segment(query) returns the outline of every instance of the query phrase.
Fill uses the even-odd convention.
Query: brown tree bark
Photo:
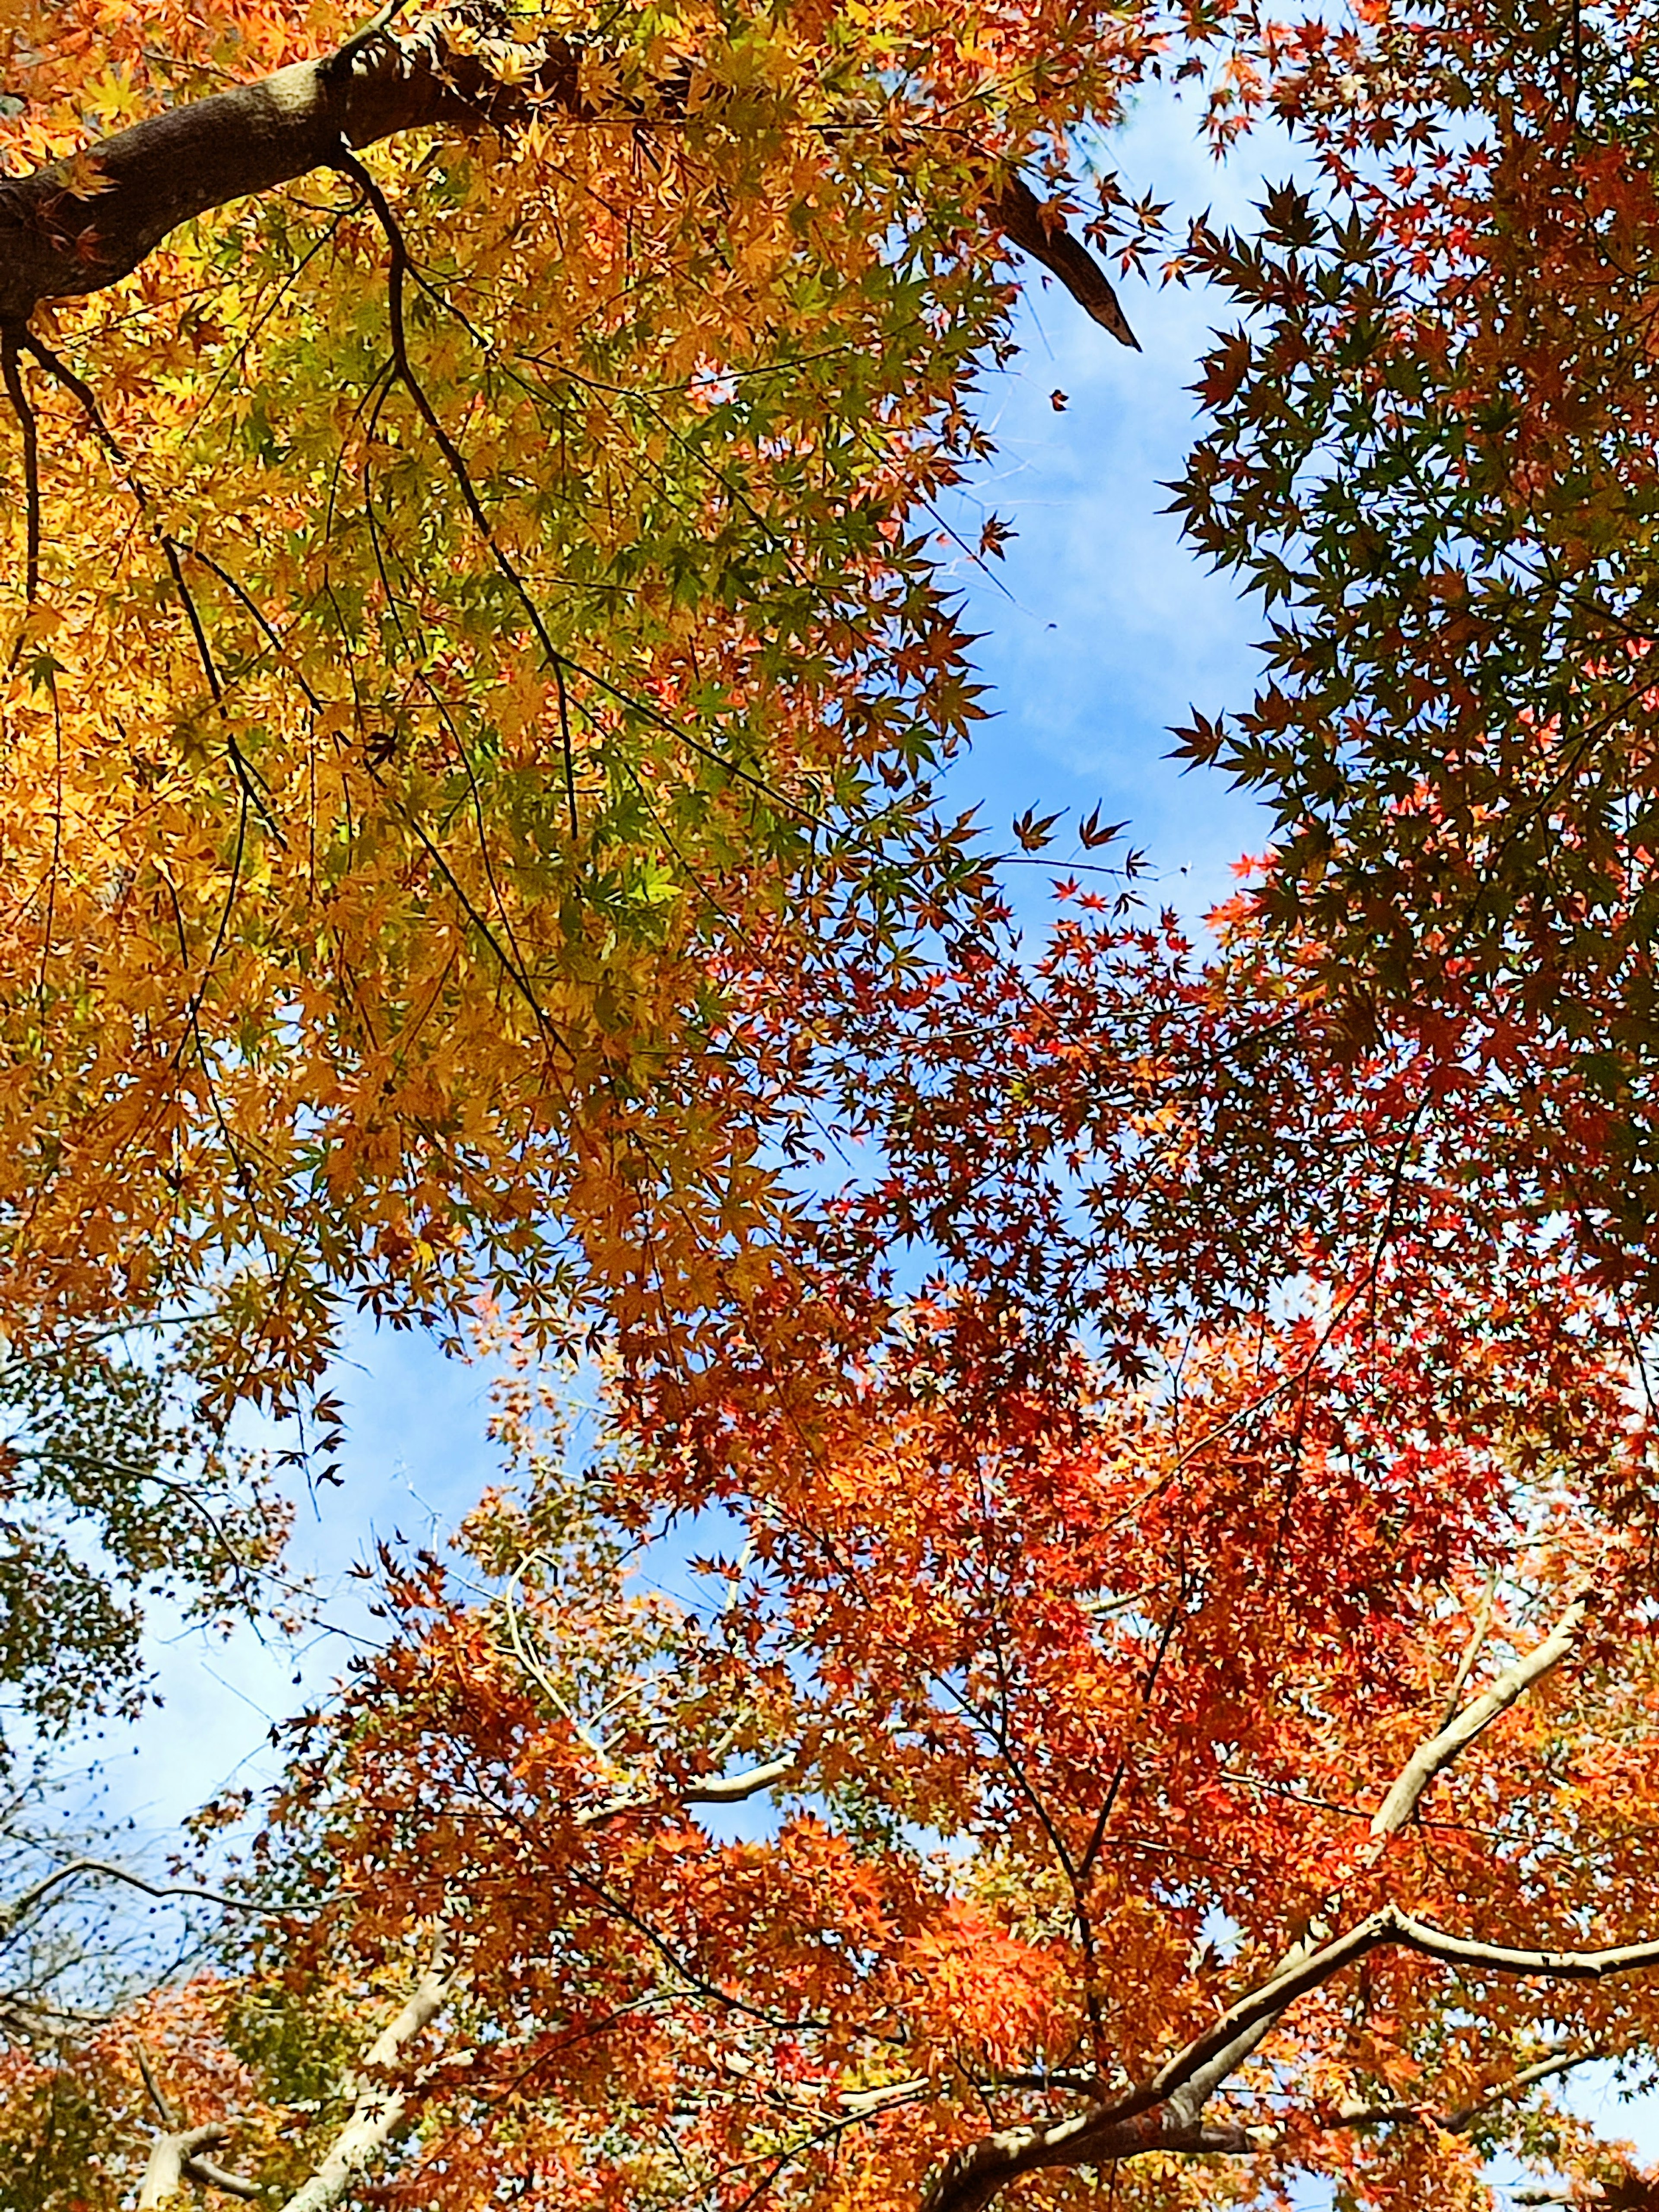
[[[295,64],[264,79],[150,117],[98,143],[72,173],[56,162],[23,179],[0,180],[0,322],[22,325],[42,301],[95,292],[128,276],[179,224],[241,198],[263,193],[334,162],[342,147],[358,150],[398,132],[429,126],[507,127],[538,100],[577,107],[575,58],[565,46],[550,47],[542,69],[524,85],[503,87],[476,55],[451,50],[440,17],[403,34],[376,31],[316,60]]]
[[[452,47],[441,15],[404,32],[374,27],[324,58],[294,64],[260,81],[163,112],[100,142],[73,166],[55,162],[22,179],[0,179],[0,326],[22,327],[41,302],[92,293],[121,281],[181,223],[242,198],[267,191],[401,131],[427,127],[509,128],[538,104],[581,113],[576,54],[560,41],[546,46],[541,65],[525,81],[505,86],[477,53]],[[994,188],[983,203],[988,221],[1054,274],[1088,313],[1127,345],[1137,344],[1101,266],[1016,177]]]

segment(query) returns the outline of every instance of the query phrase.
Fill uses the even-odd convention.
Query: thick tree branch
[[[214,2189],[244,2202],[256,2202],[264,2191],[258,2184],[228,2172],[207,2157],[196,2154],[186,2157],[182,2166],[185,2179]]]
[[[575,51],[561,40],[543,42],[535,64],[509,83],[493,75],[484,57],[453,43],[442,13],[403,32],[390,27],[398,9],[386,7],[332,54],[289,66],[264,79],[170,109],[100,142],[72,165],[60,161],[20,179],[0,179],[0,329],[21,330],[40,302],[97,292],[131,274],[177,226],[214,209],[276,188],[397,133],[428,127],[510,129],[539,106],[584,116]],[[987,221],[1053,274],[1085,310],[1125,345],[1138,346],[1107,276],[1089,252],[1016,176],[986,196]]]
[[[1061,222],[1050,217],[1042,204],[1021,179],[1013,177],[984,203],[985,212],[1011,241],[1050,271],[1085,310],[1124,345],[1139,351],[1139,343],[1103,269],[1088,250]]]
[[[689,1787],[678,1794],[678,1802],[690,1805],[720,1805],[744,1802],[787,1781],[796,1768],[793,1756],[787,1754],[732,1776],[708,1779]]]
[[[1211,2129],[1183,2117],[1175,2101],[1174,2090],[1255,2029],[1272,2025],[1297,1999],[1376,1950],[1396,1948],[1478,1973],[1509,1978],[1588,1982],[1659,1967],[1659,1940],[1583,1952],[1514,1947],[1462,1939],[1388,1905],[1248,1996],[1166,2066],[1146,2088],[1048,2127],[1007,2130],[972,2146],[950,2163],[927,2201],[927,2212],[982,2212],[1011,2181],[1036,2170],[1113,2162],[1155,2150],[1165,2153],[1269,2150],[1281,2140],[1278,2130]],[[1493,2093],[1492,2103],[1577,2062],[1553,2060]]]
[[[186,2179],[203,2181],[249,2201],[258,2196],[258,2187],[224,2172],[200,2154],[222,2144],[233,2131],[230,2124],[210,2123],[158,2136],[152,2147],[137,2200],[138,2212],[155,2212],[176,2197]]]
[[[1591,1593],[1576,1595],[1548,1636],[1454,1717],[1434,1736],[1420,1745],[1404,1765],[1370,1825],[1372,1836],[1380,1840],[1397,1833],[1411,1817],[1428,1785],[1474,1739],[1559,1664],[1575,1645],[1594,1601]]]
[[[1252,2028],[1273,2023],[1295,2000],[1319,1987],[1344,1968],[1381,1948],[1403,1948],[1450,1966],[1500,1977],[1567,1981],[1593,1981],[1659,1966],[1659,1940],[1584,1951],[1492,1944],[1457,1936],[1389,1905],[1308,1954],[1248,1995],[1163,2068],[1149,2087],[1160,2102],[1206,2069],[1210,2061]]]
[[[253,2201],[262,2193],[258,2185],[228,2172],[205,2154],[234,2132],[234,2122],[211,2123],[182,2130],[159,2084],[142,2042],[135,2042],[133,2049],[146,2091],[165,2130],[151,2148],[140,2191],[139,2212],[167,2203],[186,2179],[216,2189],[244,2201]]]
[[[459,1978],[440,1956],[402,2007],[370,2046],[352,2085],[353,2107],[321,2163],[285,2203],[281,2212],[329,2212],[343,2201],[358,2173],[400,2132],[409,2103],[408,2090],[391,2085],[387,2078],[410,2046],[432,2021],[458,1985]]]
[[[493,77],[480,57],[452,48],[440,15],[402,34],[370,29],[326,57],[292,65],[265,78],[151,117],[96,144],[75,171],[59,161],[21,179],[0,180],[0,325],[21,325],[42,301],[92,293],[129,275],[177,226],[204,212],[295,180],[335,161],[342,143],[360,149],[400,131],[436,125],[471,128],[511,125],[540,101],[578,110],[575,57],[561,41],[547,46],[540,67],[509,88]]]

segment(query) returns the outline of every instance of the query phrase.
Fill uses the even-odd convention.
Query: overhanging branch
[[[397,9],[386,8],[334,52],[147,118],[97,143],[74,162],[57,161],[22,179],[0,180],[0,328],[20,330],[41,302],[94,293],[127,276],[182,222],[338,163],[341,147],[359,150],[403,131],[428,128],[509,130],[538,109],[592,120],[580,97],[577,52],[558,38],[525,50],[509,82],[492,72],[487,57],[452,39],[441,12],[404,31],[391,27]],[[1127,346],[1137,343],[1100,264],[1016,175],[988,189],[981,210],[988,224],[1048,270],[1091,317]]]
[[[335,161],[342,143],[360,149],[398,132],[426,127],[507,128],[543,103],[579,112],[575,56],[562,41],[546,42],[538,65],[510,86],[491,75],[484,59],[451,45],[441,15],[403,33],[370,29],[325,57],[291,65],[262,80],[172,108],[99,142],[75,166],[56,161],[25,178],[0,182],[0,325],[21,325],[41,301],[97,292],[130,274],[179,225],[213,209],[293,181]]]

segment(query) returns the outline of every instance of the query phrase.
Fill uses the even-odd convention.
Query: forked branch
[[[1583,1951],[1488,1943],[1457,1936],[1389,1903],[1336,1936],[1326,1937],[1319,1923],[1340,1894],[1327,1899],[1307,1937],[1287,1950],[1271,1975],[1175,2055],[1145,2085],[1055,2123],[1002,2130],[965,2148],[949,2161],[927,2200],[926,2212],[982,2212],[1012,2180],[1034,2171],[1111,2163],[1146,2153],[1268,2150],[1279,2141],[1278,2131],[1205,2127],[1201,2117],[1207,2100],[1258,2047],[1295,2002],[1376,1950],[1402,1949],[1476,1975],[1588,1983],[1659,1967],[1659,1940]],[[1548,1635],[1413,1751],[1396,1775],[1370,1825],[1369,1841],[1358,1865],[1373,1864],[1414,1814],[1431,1784],[1475,1740],[1565,1660],[1578,1644],[1595,1601],[1588,1589],[1575,1595]],[[1547,2059],[1496,2091],[1462,2119],[1581,2061],[1577,2057]],[[1406,2118],[1402,2108],[1338,2120],[1348,2125]]]
[[[210,2123],[157,2136],[152,2147],[137,2199],[138,2212],[155,2212],[177,2197],[185,2179],[204,2183],[244,2201],[252,2201],[261,2194],[258,2185],[226,2172],[205,2155],[227,2140],[234,2130],[229,2124]]]

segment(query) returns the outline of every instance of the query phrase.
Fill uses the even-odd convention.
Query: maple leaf
[[[1024,850],[1030,852],[1041,851],[1049,842],[1054,824],[1060,818],[1058,811],[1039,817],[1034,809],[1027,809],[1012,824],[1013,833]]]

